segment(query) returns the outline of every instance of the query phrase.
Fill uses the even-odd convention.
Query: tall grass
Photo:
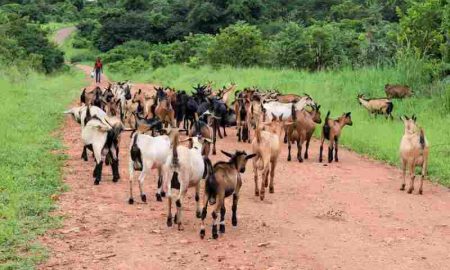
[[[73,100],[84,83],[84,78],[81,72],[69,71],[62,74],[50,76],[38,75],[32,72],[25,78],[13,80],[4,73],[0,71],[0,87],[2,95],[0,102],[0,173],[1,177],[0,184],[0,269],[30,269],[45,256],[45,250],[36,243],[35,238],[49,228],[57,224],[58,220],[48,214],[55,206],[50,196],[62,192],[61,169],[64,156],[53,152],[62,148],[61,139],[50,133],[60,126],[63,116],[62,112],[69,102]]]
[[[203,67],[195,69],[180,65],[173,65],[155,70],[151,70],[129,77],[119,74],[110,73],[109,77],[116,80],[130,79],[137,82],[154,82],[175,87],[181,89],[189,90],[198,83],[204,83],[210,80],[215,81],[215,87],[220,87],[231,82],[236,82],[240,89],[246,86],[258,86],[262,88],[276,88],[285,93],[310,93],[322,106],[324,114],[330,109],[333,118],[351,110],[354,126],[345,128],[341,141],[344,145],[359,153],[366,154],[373,158],[385,161],[391,164],[399,165],[399,156],[398,152],[399,144],[403,131],[403,123],[397,118],[404,114],[416,114],[419,122],[424,128],[431,146],[429,173],[433,179],[437,179],[446,186],[450,186],[450,147],[447,140],[447,129],[450,124],[449,110],[444,101],[449,92],[449,85],[439,84],[429,84],[429,78],[424,77],[423,65],[419,63],[405,59],[394,68],[364,68],[356,70],[349,69],[311,73],[302,71],[286,70],[278,70],[259,68],[228,68],[213,69],[209,67]],[[359,92],[374,97],[385,96],[384,87],[385,83],[406,83],[413,87],[417,94],[414,98],[403,100],[394,100],[394,114],[396,119],[392,121],[386,120],[382,117],[375,118],[368,115],[367,111],[358,104],[356,97]]]

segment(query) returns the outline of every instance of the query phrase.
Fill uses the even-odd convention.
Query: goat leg
[[[339,161],[338,156],[338,137],[335,137],[335,155],[334,159],[336,163],[337,162]]]
[[[112,168],[113,177],[112,181],[114,182],[118,182],[119,178],[120,180],[119,167],[119,160],[117,159],[113,159],[112,162],[111,166]]]
[[[87,151],[87,147],[85,146],[83,146],[83,149],[81,157],[84,161],[88,161]]]
[[[222,207],[220,211],[221,216],[220,217],[220,223],[219,230],[221,234],[225,233],[225,216],[226,210],[225,205],[222,205]]]
[[[402,160],[402,183],[400,189],[401,191],[405,190],[406,182],[406,174],[407,164],[406,160]]]
[[[233,193],[233,197],[232,212],[232,224],[233,226],[237,226],[238,221],[237,220],[237,206],[239,198],[239,195],[235,193],[234,195]]]
[[[100,181],[101,181],[101,177],[102,171],[103,161],[100,161],[100,162],[96,164],[94,171],[94,175],[95,179],[94,181],[94,185],[99,185]]]

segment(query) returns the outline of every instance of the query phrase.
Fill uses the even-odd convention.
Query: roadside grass
[[[76,96],[84,83],[84,77],[81,71],[70,70],[63,73],[47,76],[30,73],[25,79],[12,81],[4,72],[0,71],[0,88],[2,92],[2,98],[0,102],[0,161],[0,269],[33,269],[35,264],[43,260],[46,256],[46,250],[36,242],[36,237],[42,234],[48,229],[57,226],[60,218],[50,216],[49,212],[56,207],[51,196],[63,192],[62,175],[62,167],[65,156],[59,153],[63,146],[59,137],[50,133],[59,127],[64,117],[62,113],[66,107]]]
[[[416,114],[419,124],[424,127],[427,138],[431,144],[430,153],[429,175],[433,179],[450,188],[450,146],[447,140],[447,128],[450,124],[450,106],[444,104],[446,100],[450,100],[450,85],[442,83],[429,84],[420,66],[413,62],[404,61],[394,68],[364,68],[356,70],[348,69],[337,71],[327,71],[311,73],[303,71],[257,68],[235,68],[225,67],[217,69],[206,67],[194,69],[181,65],[172,65],[155,70],[150,70],[130,76],[108,72],[108,77],[114,80],[122,80],[129,79],[136,82],[152,82],[190,91],[195,84],[210,81],[214,81],[214,87],[218,88],[233,82],[238,83],[238,89],[248,86],[257,86],[263,88],[278,89],[285,93],[310,94],[322,107],[322,118],[330,109],[332,117],[336,117],[345,112],[351,111],[354,125],[344,129],[341,142],[345,146],[359,153],[399,166],[399,145],[403,132],[403,125],[398,117],[404,114],[411,115]],[[358,93],[364,93],[370,97],[376,97],[385,96],[383,86],[387,83],[405,83],[411,86],[417,94],[416,97],[404,100],[394,100],[394,121],[387,120],[380,116],[376,118],[369,115],[366,110],[359,105],[356,98]],[[312,149],[312,153],[317,154],[318,149]],[[316,129],[316,137],[320,134]]]
[[[90,64],[94,62],[96,58],[100,53],[97,49],[90,45],[86,48],[74,48],[73,45],[75,38],[76,31],[74,31],[63,43],[60,48],[65,54],[65,58],[67,62],[85,64]]]

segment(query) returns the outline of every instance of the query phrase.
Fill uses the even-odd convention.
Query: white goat
[[[272,115],[275,115],[277,118],[282,115],[283,117],[282,121],[283,120],[285,121],[291,118],[292,112],[292,103],[284,103],[276,101],[272,101],[267,103],[263,103],[263,107],[265,112],[265,120],[263,121],[268,121],[269,123],[272,119]],[[315,103],[310,97],[306,96],[307,97],[303,97],[298,101],[294,103],[295,109],[296,111],[300,111],[304,109],[305,106],[309,105],[311,106],[315,105]]]
[[[189,187],[195,187],[196,214],[197,218],[201,218],[201,212],[199,198],[200,184],[201,180],[206,178],[212,171],[212,165],[209,159],[203,156],[205,145],[212,142],[211,140],[206,138],[191,137],[185,140],[191,141],[192,145],[190,149],[184,146],[177,146],[175,143],[176,151],[172,152],[168,157],[163,168],[164,174],[164,187],[167,187],[168,193],[168,207],[167,226],[172,226],[172,213],[171,209],[172,203],[172,188],[179,189],[179,192],[175,202],[177,210],[174,221],[178,226],[178,230],[183,230],[182,221],[182,201]]]
[[[88,148],[93,151],[96,163],[93,175],[95,185],[99,184],[101,180],[102,169],[103,163],[106,158],[106,164],[111,163],[113,175],[113,181],[116,182],[120,179],[119,170],[118,150],[120,137],[120,134],[123,129],[120,119],[116,118],[112,118],[105,122],[94,116],[88,120],[86,124],[82,129],[81,136],[84,144],[84,148]],[[107,154],[111,158],[111,162],[107,157]]]
[[[163,135],[155,137],[150,136],[150,135],[135,133],[132,137],[130,148],[129,171],[130,176],[129,180],[130,186],[130,192],[129,205],[134,203],[132,188],[134,177],[134,171],[141,171],[139,178],[139,183],[140,195],[143,202],[146,202],[146,196],[143,190],[143,182],[148,171],[152,169],[158,169],[158,190],[156,194],[157,201],[161,201],[165,194],[161,189],[162,181],[162,167],[170,153],[171,140],[168,135]]]

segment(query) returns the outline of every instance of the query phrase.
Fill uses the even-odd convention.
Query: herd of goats
[[[119,147],[121,132],[131,130],[131,142],[129,148],[129,162],[130,204],[134,204],[133,193],[134,172],[141,171],[138,178],[141,201],[146,202],[146,194],[142,191],[145,175],[152,169],[158,169],[158,186],[156,198],[160,202],[167,193],[168,207],[167,226],[177,223],[179,231],[183,229],[183,201],[189,187],[195,187],[196,216],[202,220],[200,234],[202,239],[205,235],[205,221],[208,205],[215,205],[212,214],[212,236],[215,240],[218,236],[217,222],[221,233],[225,232],[225,198],[232,195],[232,225],[237,226],[237,211],[240,189],[242,185],[241,174],[245,172],[247,161],[252,160],[255,184],[255,195],[264,200],[266,187],[273,194],[275,170],[283,142],[288,144],[288,161],[291,161],[291,144],[297,144],[297,161],[308,159],[309,143],[317,125],[322,123],[320,106],[310,95],[283,94],[274,90],[263,91],[254,87],[236,91],[235,83],[214,92],[210,84],[196,86],[190,95],[185,91],[176,91],[171,88],[156,88],[156,94],[150,94],[140,90],[132,94],[130,82],[111,83],[105,90],[97,87],[91,91],[83,90],[80,99],[81,104],[67,111],[81,126],[81,137],[84,144],[81,158],[88,161],[87,149],[92,151],[96,163],[93,174],[94,184],[98,185],[101,180],[103,163],[111,165],[114,183],[119,180]],[[427,168],[428,146],[423,129],[416,125],[416,117],[402,116],[405,128],[399,151],[403,167],[403,178],[401,189],[405,190],[406,168],[409,168],[410,178],[409,194],[414,190],[415,167],[420,166],[423,170],[418,194],[422,194],[422,187]],[[324,120],[320,144],[319,162],[322,162],[323,143],[328,140],[328,162],[338,162],[338,142],[344,126],[352,126],[351,112],[344,113],[336,119],[331,119],[329,110]],[[391,98],[404,98],[412,95],[408,86],[394,85],[385,85],[387,98],[369,99],[360,94],[356,99],[372,114],[381,114],[392,118],[393,104]],[[216,134],[220,138],[227,136],[225,127],[236,126],[238,142],[251,143],[252,154],[237,150],[233,153],[221,151],[229,159],[212,164],[208,157],[211,151],[216,155]],[[203,208],[200,204],[200,189],[204,179],[204,189]],[[172,200],[175,200],[176,214],[172,217]],[[259,171],[262,175],[260,186],[258,176]],[[188,135],[182,139],[180,134],[184,132]],[[302,156],[303,143],[306,148]],[[220,212],[220,222],[216,221]]]

